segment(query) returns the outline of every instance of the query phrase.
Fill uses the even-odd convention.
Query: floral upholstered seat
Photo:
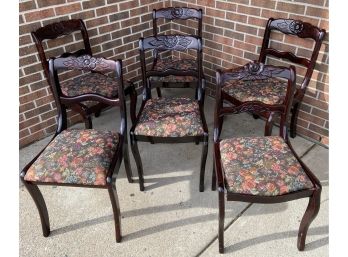
[[[192,70],[197,71],[197,61],[193,59],[178,59],[166,58],[164,59],[158,59],[155,66],[153,68],[154,71],[164,71],[170,69],[174,69],[184,71],[188,70]],[[168,75],[170,76],[161,77],[157,76],[151,77],[152,82],[153,81],[168,82],[190,82],[195,81],[198,79],[196,77],[192,76],[182,76]]]
[[[226,139],[220,142],[221,161],[225,175],[225,182],[227,191],[233,193],[267,196],[273,196],[286,194],[304,189],[308,189],[313,187],[312,182],[306,174],[300,164],[294,156],[288,146],[280,136],[271,136],[269,137],[246,137]]]
[[[97,72],[87,73],[81,76],[61,83],[61,88],[64,95],[71,96],[75,96],[87,93],[97,93],[109,97],[113,97],[117,95],[118,91],[118,81],[113,78]]]
[[[262,80],[227,80],[224,84],[222,90],[229,95],[233,96],[233,97],[242,102],[251,101],[260,101],[266,104],[281,104],[285,99],[287,84],[287,82],[279,80],[274,78]]]
[[[200,117],[199,106],[197,101],[187,98],[154,98],[147,101],[141,114],[137,125],[134,132],[137,135],[160,137],[179,137],[203,135],[204,131],[202,126],[202,122]]]
[[[56,136],[56,137],[46,148],[28,170],[24,178],[26,181],[49,182],[74,184],[93,185],[106,185],[106,175],[111,163],[112,158],[116,151],[119,140],[118,133],[109,131],[100,131],[92,129],[86,130],[65,130]]]

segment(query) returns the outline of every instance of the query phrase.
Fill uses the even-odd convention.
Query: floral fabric
[[[24,178],[27,181],[51,182],[90,185],[106,185],[106,174],[110,166],[114,154],[115,154],[119,139],[118,133],[107,131],[99,131],[92,129],[84,130],[66,130],[60,133],[46,148],[43,152],[28,170]]]
[[[61,83],[61,88],[64,95],[71,96],[75,96],[87,93],[97,93],[109,97],[115,97],[118,93],[118,81],[113,78],[107,76],[99,73],[94,72],[92,73],[86,73],[81,76]]]
[[[227,80],[224,84],[222,90],[233,97],[242,102],[251,101],[260,101],[266,104],[281,104],[285,99],[287,86],[287,82],[279,80],[274,78],[262,80]]]
[[[164,71],[168,69],[174,69],[183,71],[188,70],[197,70],[197,61],[193,59],[178,59],[166,58],[164,59],[159,59],[153,69],[155,71]],[[153,81],[168,82],[190,82],[195,81],[198,79],[196,77],[192,76],[180,76],[168,75],[170,76],[162,77],[151,77],[152,82]]]
[[[269,137],[245,137],[228,139],[220,141],[220,148],[222,164],[225,175],[226,188],[228,192],[235,193],[265,196],[272,196],[281,195],[300,190],[312,188],[313,185],[300,164],[294,156],[288,146],[280,136],[271,136]]]
[[[198,102],[188,98],[157,98],[153,99],[149,99],[146,103],[144,109],[140,116],[139,121],[134,131],[136,135],[141,135],[159,137],[178,137],[202,135],[204,133],[201,120]]]

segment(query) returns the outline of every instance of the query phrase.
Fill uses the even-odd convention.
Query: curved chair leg
[[[295,103],[297,104],[294,104],[291,111],[291,115],[290,130],[290,134],[291,138],[295,138],[297,134],[296,131],[296,127],[297,121],[299,110],[299,103]]]
[[[215,159],[214,157],[213,163],[212,178],[212,184],[211,188],[213,192],[214,191],[216,190],[216,184],[217,186],[216,182],[216,178],[215,167]]]
[[[273,127],[273,113],[271,113],[267,119],[265,127],[264,135],[267,136],[271,136]]]
[[[128,137],[126,133],[125,137],[124,146],[124,162],[127,178],[129,183],[133,183],[132,175],[132,171],[130,161],[129,155],[128,142]]]
[[[219,222],[218,233],[219,249],[219,253],[224,253],[224,226],[225,208],[225,201],[223,189],[219,188],[218,196],[219,200]]]
[[[95,112],[95,117],[99,117],[101,113],[101,110],[99,110]]]
[[[202,192],[204,191],[204,182],[205,168],[207,156],[208,150],[208,134],[204,135],[204,139],[202,151],[201,163],[200,174],[200,182],[199,191]]]
[[[158,86],[156,89],[158,97],[162,97],[161,90]],[[164,81],[163,83],[165,83]]]
[[[24,184],[31,196],[35,203],[38,210],[41,222],[43,234],[44,237],[48,237],[50,233],[50,226],[48,213],[46,205],[43,197],[37,185],[31,183],[26,181],[22,180]]]
[[[135,140],[133,135],[131,135],[131,148],[136,164],[138,171],[139,181],[140,191],[144,191],[144,184],[143,169],[141,159],[138,148],[137,141]]]
[[[121,242],[122,237],[121,234],[121,220],[120,211],[117,193],[114,183],[108,185],[108,190],[112,206],[114,216],[115,230],[116,238],[116,242]]]
[[[321,189],[317,189],[310,198],[306,211],[301,221],[299,230],[298,234],[298,238],[297,245],[299,251],[303,251],[305,247],[305,242],[308,229],[312,221],[314,220],[318,213],[320,208],[320,203]]]

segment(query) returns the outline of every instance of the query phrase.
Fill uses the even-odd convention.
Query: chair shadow
[[[284,239],[287,238],[296,237],[297,239],[298,231],[293,229],[292,231],[288,231],[270,234],[271,235],[265,235],[246,240],[229,246],[225,247],[225,252],[227,253],[236,252],[255,245],[271,241]],[[304,251],[311,251],[318,248],[328,244],[329,240],[329,236],[307,243]],[[322,226],[320,227],[309,228],[307,236],[307,241],[310,240],[310,235],[328,235],[329,231],[329,226]]]

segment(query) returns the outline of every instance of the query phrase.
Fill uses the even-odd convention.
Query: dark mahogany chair
[[[321,29],[308,23],[299,20],[285,19],[278,19],[270,18],[267,23],[265,30],[262,46],[258,62],[266,63],[266,57],[275,57],[283,59],[306,68],[305,75],[301,84],[295,91],[295,95],[291,111],[290,135],[294,138],[296,135],[296,124],[300,105],[312,76],[313,72],[322,42],[326,33],[324,29]],[[238,104],[245,101],[258,100],[268,104],[281,104],[284,100],[285,95],[286,83],[282,82],[277,79],[271,79],[263,81],[253,80],[245,82],[243,81],[238,81],[234,84],[226,81],[226,85],[223,85],[223,95],[233,103]],[[275,31],[286,34],[309,40],[314,40],[315,42],[310,59],[298,56],[291,52],[279,51],[270,45],[271,31]],[[264,113],[260,115],[266,118],[265,135],[270,135],[272,131],[273,121],[272,113]],[[254,114],[255,119],[258,116]]]
[[[141,38],[139,42],[140,58],[142,70],[143,90],[143,100],[138,114],[130,130],[131,147],[136,163],[139,175],[140,190],[144,191],[144,185],[143,170],[140,155],[138,150],[137,141],[145,141],[153,143],[166,143],[203,142],[203,149],[201,162],[200,179],[200,191],[204,191],[204,176],[208,145],[208,131],[204,115],[205,82],[200,68],[202,60],[202,47],[200,38],[191,36],[175,35],[161,35],[156,37]],[[152,76],[169,76],[167,75],[189,76],[193,76],[197,78],[197,83],[196,96],[194,100],[186,97],[167,98],[167,97],[152,98],[151,91],[151,84],[150,80]],[[181,69],[169,66],[165,70],[157,69],[156,60],[152,68],[147,69],[145,59],[146,52],[153,51],[157,52],[170,50],[173,51],[185,51],[189,49],[195,51],[197,57],[194,67]],[[134,105],[131,110],[135,110]]]
[[[56,56],[45,56],[49,50],[47,46],[47,40],[51,40],[70,35],[79,32],[82,38],[84,48],[78,50],[72,53],[67,52],[62,53],[61,57],[73,56],[77,56],[85,54],[92,55],[92,52],[86,27],[84,23],[81,19],[71,19],[49,24],[36,30],[31,33],[39,54],[45,76],[49,84],[49,77],[48,57],[58,57]],[[66,95],[70,96],[74,96],[85,93],[97,93],[109,97],[113,97],[117,96],[117,82],[113,79],[98,72],[90,72],[78,77],[67,80],[61,83],[62,92]],[[107,106],[103,103],[98,103],[92,101],[69,105],[69,108],[79,113],[84,119],[86,128],[92,128],[92,121],[90,115],[94,113],[98,117],[102,109]]]
[[[155,9],[153,11],[153,36],[156,37],[159,30],[157,25],[157,21],[160,20],[170,21],[175,20],[197,20],[197,28],[193,31],[196,33],[188,34],[192,36],[202,37],[202,9],[198,9],[185,7],[165,7],[167,8]],[[192,67],[196,65],[194,59],[186,56],[182,58],[179,56],[172,56],[169,58],[161,58],[157,55],[156,57],[157,61],[157,68],[165,69],[168,67]],[[184,83],[184,87],[189,87],[190,83],[194,82],[198,79],[193,76],[180,76],[170,75],[165,77],[159,76],[152,76],[150,80],[162,83],[162,87],[168,87],[168,83]],[[156,87],[157,93],[160,98],[161,96],[161,92],[160,87]]]
[[[219,215],[218,237],[219,241],[219,252],[224,253],[224,227],[225,205],[225,193],[227,201],[237,201],[257,203],[279,203],[306,197],[309,197],[309,203],[300,225],[297,246],[300,251],[304,250],[306,237],[309,226],[316,216],[320,207],[321,183],[300,159],[291,146],[288,135],[287,121],[290,111],[296,86],[296,75],[294,65],[289,68],[266,65],[256,62],[252,62],[238,69],[218,71],[216,77],[217,82],[215,114],[214,119],[214,154],[215,172],[213,172],[212,189],[216,190],[216,176],[218,189]],[[280,131],[279,136],[257,136],[220,139],[222,118],[226,115],[248,111],[262,113],[273,112],[280,115]],[[268,80],[274,78],[281,79],[287,84],[283,103],[266,103],[254,100],[248,101],[231,106],[223,106],[221,102],[227,100],[222,87],[227,81],[241,83],[256,79],[261,80]]]
[[[83,55],[79,57],[53,58],[49,60],[49,78],[58,111],[58,126],[55,135],[48,145],[21,171],[20,176],[21,180],[29,192],[37,207],[40,217],[44,237],[49,236],[50,232],[49,217],[45,201],[37,185],[72,186],[107,189],[110,197],[114,215],[116,238],[117,243],[121,241],[121,224],[120,211],[115,184],[115,180],[122,162],[127,134],[127,124],[122,75],[122,61],[115,61]],[[65,96],[62,91],[58,77],[58,70],[73,70],[96,71],[100,72],[115,71],[118,91],[118,98],[111,98],[97,94],[87,93],[76,96]],[[120,130],[113,131],[89,129],[67,129],[67,106],[86,101],[93,101],[107,105],[120,107]]]

